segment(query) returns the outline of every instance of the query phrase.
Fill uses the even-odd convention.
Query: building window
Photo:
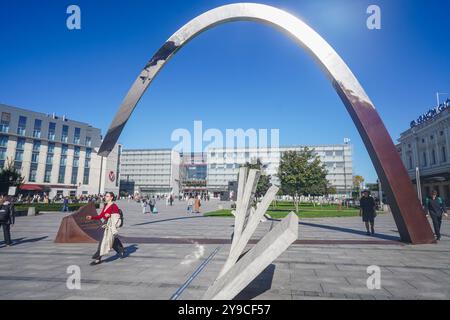
[[[444,131],[440,131],[440,136],[443,136],[444,135]]]
[[[32,164],[30,168],[29,181],[32,182],[36,182],[37,166],[37,164]]]
[[[67,162],[67,156],[61,156],[60,162],[60,166],[66,166]]]
[[[6,149],[8,141],[8,136],[0,136],[0,147],[5,147]]]
[[[84,167],[86,168],[90,168],[90,159],[86,158],[85,160],[85,164]]]
[[[86,137],[86,143],[85,143],[87,147],[91,147],[91,137]]]
[[[79,157],[80,155],[80,147],[75,147],[74,150],[74,157]]]
[[[80,128],[75,128],[74,135],[74,144],[80,144],[80,140],[81,130]]]
[[[423,167],[426,167],[427,165],[427,157],[425,152],[423,152]]]
[[[79,165],[79,158],[74,158],[73,161],[73,167],[78,167]]]
[[[33,151],[31,161],[33,163],[38,163],[39,161],[39,153],[34,153]]]
[[[66,156],[68,152],[68,145],[62,145],[61,150],[61,155]]]
[[[62,132],[61,141],[64,142],[68,142],[68,133],[69,127],[67,125],[63,125],[62,128]]]
[[[46,160],[46,164],[52,164],[53,162],[53,154],[47,154]]]
[[[434,148],[432,151],[432,165],[435,165],[436,163],[436,156]]]
[[[23,151],[19,150],[16,150],[15,157],[15,161],[19,161],[19,162],[23,161]]]
[[[0,127],[0,131],[3,132],[8,133],[9,131],[10,118],[11,114],[10,113],[2,112],[1,116]]]
[[[64,166],[60,166],[59,170],[58,179],[58,183],[64,183],[65,179],[65,171],[66,167]]]
[[[41,136],[41,132],[42,120],[38,119],[35,119],[33,134],[33,137],[38,138],[42,137]]]
[[[89,185],[89,176],[90,170],[89,168],[85,168],[84,171],[83,180],[83,184],[87,185],[88,183]]]
[[[77,183],[78,169],[79,168],[75,167],[72,169],[71,184],[75,184]]]
[[[431,134],[430,139],[433,140],[434,138],[433,134],[432,136]]]
[[[412,157],[410,155],[409,158],[409,169],[413,169]]]
[[[27,118],[23,116],[19,116],[19,120],[18,124],[17,133],[19,135],[25,135],[26,129],[26,124]]]
[[[52,165],[46,165],[46,167],[44,177],[44,182],[46,183],[50,183],[51,181],[51,177]]]
[[[88,148],[86,150],[86,157],[87,159],[91,158],[92,149]]]
[[[56,124],[56,123],[51,122],[49,123],[48,140],[52,140],[53,141],[55,140]]]
[[[443,162],[447,162],[447,160],[446,147],[444,146],[442,146],[442,160]]]
[[[34,142],[33,140],[33,152],[38,152],[40,151],[40,147],[41,145],[40,141],[35,140]]]
[[[53,154],[54,152],[55,147],[55,143],[53,143],[49,142],[48,145],[48,152],[49,154]]]
[[[24,150],[24,148],[26,140],[23,138],[18,138],[17,141],[16,149],[19,150]]]

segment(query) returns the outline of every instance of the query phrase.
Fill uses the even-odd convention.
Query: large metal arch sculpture
[[[330,45],[317,33],[300,19],[282,10],[266,5],[251,3],[236,3],[215,8],[200,15],[193,19],[173,34],[148,62],[132,85],[115,116],[101,145],[98,154],[105,157],[110,153],[117,141],[125,125],[143,94],[161,69],[179,49],[199,34],[217,25],[234,21],[256,21],[271,25],[287,34],[313,57],[331,81],[334,88],[343,102],[357,128],[367,149],[385,191],[402,241],[414,244],[435,243],[433,234],[406,170],[391,138],[373,104],[356,78],[346,64]]]

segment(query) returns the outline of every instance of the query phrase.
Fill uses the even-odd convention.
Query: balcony
[[[0,124],[0,132],[7,133],[9,132],[9,125],[4,124]]]
[[[33,137],[36,138],[40,138],[41,136],[41,131],[39,130],[34,130],[33,133]]]
[[[26,132],[25,127],[18,127],[17,129],[17,133],[18,135],[22,135],[24,136]]]

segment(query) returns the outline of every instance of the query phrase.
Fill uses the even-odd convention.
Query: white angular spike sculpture
[[[236,210],[234,213],[235,217],[234,235],[229,255],[223,267],[214,283],[208,289],[203,298],[204,300],[215,299],[232,299],[253,280],[272,262],[294,242],[298,237],[298,217],[292,212],[267,234],[248,252],[244,256],[240,258],[251,237],[254,233],[259,223],[278,192],[278,187],[271,186],[255,210],[251,205],[254,199],[256,188],[260,175],[259,170],[252,169],[246,178],[246,169],[241,168],[239,172],[239,177]]]

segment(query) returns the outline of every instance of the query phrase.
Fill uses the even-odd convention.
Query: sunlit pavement
[[[120,260],[112,251],[102,264],[90,267],[91,256],[96,250],[96,244],[54,244],[54,240],[62,219],[67,213],[49,213],[33,217],[18,217],[11,231],[16,244],[6,248],[0,241],[0,299],[118,299],[170,299],[203,262],[218,248],[218,252],[180,295],[178,299],[200,299],[208,287],[216,277],[228,254],[234,219],[230,218],[204,217],[200,214],[187,214],[185,202],[175,201],[174,206],[166,206],[162,200],[157,203],[159,214],[143,214],[140,204],[123,200],[118,202],[125,214],[125,224],[121,231],[129,256]],[[287,250],[236,298],[240,299],[450,299],[450,220],[443,219],[442,240],[436,245],[409,246],[398,242],[398,234],[391,214],[377,216],[375,237],[367,236],[360,217],[337,218],[301,219],[299,227],[299,241]],[[380,268],[381,289],[369,289],[367,285],[367,266],[375,265]],[[252,244],[275,226],[278,221],[267,221],[260,224],[252,239]],[[69,266],[79,266],[81,275],[81,289],[72,288],[72,273],[68,273]],[[211,211],[230,204],[216,201],[203,202],[203,211]]]

